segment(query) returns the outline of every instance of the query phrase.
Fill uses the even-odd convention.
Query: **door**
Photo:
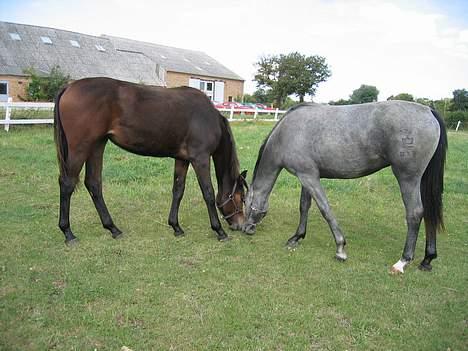
[[[224,102],[224,82],[216,81],[214,83],[214,101],[217,102]]]

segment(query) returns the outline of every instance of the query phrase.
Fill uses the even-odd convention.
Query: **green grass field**
[[[374,175],[354,180],[324,180],[332,208],[347,237],[348,262],[340,263],[334,259],[335,247],[327,225],[313,205],[311,210],[307,237],[295,251],[285,249],[286,239],[294,233],[298,220],[300,186],[296,178],[283,171],[270,198],[270,212],[252,237],[228,231],[233,240],[219,244],[210,228],[206,209],[194,173],[190,170],[179,219],[187,235],[176,240],[166,223],[171,197],[173,160],[138,157],[109,144],[106,151],[104,171],[104,194],[115,223],[127,234],[124,240],[113,240],[102,226],[84,185],[73,196],[71,218],[73,230],[81,241],[78,247],[68,248],[58,227],[58,192],[56,156],[51,127],[15,127],[8,133],[0,132],[0,350],[119,350],[124,346],[138,350],[468,350],[468,133],[450,133],[446,173],[445,214],[447,231],[438,237],[438,259],[433,262],[433,272],[419,272],[417,265],[424,255],[424,233],[419,236],[415,262],[407,268],[404,275],[392,276],[387,271],[401,256],[406,233],[403,208],[395,178],[388,169]],[[252,172],[260,144],[273,124],[233,123],[241,166]]]

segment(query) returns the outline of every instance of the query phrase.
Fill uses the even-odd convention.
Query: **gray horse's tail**
[[[424,217],[426,228],[431,225],[433,231],[439,231],[444,229],[442,196],[444,184],[444,167],[448,145],[446,128],[443,120],[439,114],[435,111],[431,110],[438,122],[440,127],[440,135],[437,148],[423,175],[421,183],[421,195],[424,211]]]
[[[67,140],[63,128],[60,117],[60,112],[59,107],[60,99],[67,87],[65,87],[60,90],[56,96],[55,100],[54,113],[54,138],[56,146],[57,152],[57,157],[61,176],[67,176],[67,169],[66,164],[68,156],[68,151]]]

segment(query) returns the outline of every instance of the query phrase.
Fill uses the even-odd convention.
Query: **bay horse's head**
[[[230,193],[218,194],[219,200],[217,203],[217,206],[224,218],[228,223],[232,230],[242,230],[244,223],[244,205],[245,191],[248,187],[246,180],[247,172],[245,169],[237,178],[234,183],[233,187]]]

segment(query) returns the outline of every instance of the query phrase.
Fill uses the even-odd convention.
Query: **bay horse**
[[[295,233],[288,241],[288,246],[295,246],[306,234],[308,212],[312,197],[329,226],[336,243],[336,259],[345,261],[347,257],[345,250],[345,238],[331,210],[324,190],[320,183],[320,178],[346,179],[366,176],[386,167],[390,166],[398,182],[406,212],[407,236],[401,259],[392,266],[391,273],[403,273],[405,266],[413,260],[421,219],[425,220],[426,236],[425,256],[419,267],[423,270],[432,270],[431,261],[437,257],[436,246],[436,232],[443,229],[442,199],[444,167],[447,145],[446,129],[440,116],[428,107],[419,104],[401,101],[389,101],[359,105],[334,106],[309,103],[301,104],[289,110],[270,132],[260,149],[254,171],[252,183],[246,197],[244,233],[253,234],[256,226],[266,214],[268,209],[268,198],[282,168],[297,176],[302,184],[300,202],[300,223]]]
[[[215,108],[205,94],[196,89],[187,87],[170,88],[147,86],[106,78],[88,78],[73,82],[60,91],[56,98],[54,113],[54,131],[60,173],[59,177],[60,195],[59,227],[65,236],[65,243],[72,244],[77,240],[71,229],[69,217],[71,196],[79,179],[81,168],[86,165],[84,184],[91,196],[104,228],[108,229],[114,238],[119,238],[122,234],[111,218],[102,194],[102,181],[103,153],[108,140],[128,151],[142,156],[170,157],[175,159],[172,202],[168,222],[177,237],[184,234],[178,220],[179,206],[184,193],[187,170],[190,163],[196,174],[208,211],[211,226],[220,241],[229,239],[220,223],[217,213],[217,207],[233,230],[240,230],[243,223],[243,199],[246,171],[240,174],[234,138],[228,122]],[[210,172],[210,160],[212,156],[218,185],[218,193],[215,199]]]

